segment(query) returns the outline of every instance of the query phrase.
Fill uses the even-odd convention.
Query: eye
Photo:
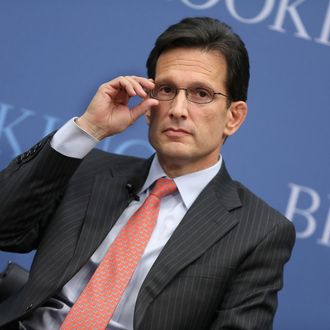
[[[206,89],[202,88],[197,88],[193,90],[193,94],[200,99],[208,99],[212,98],[212,93]]]
[[[159,85],[161,86],[157,87],[157,93],[163,95],[168,94],[172,94],[174,90],[175,89],[171,86],[169,85]]]

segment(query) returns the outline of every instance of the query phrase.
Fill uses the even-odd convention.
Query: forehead
[[[223,87],[225,84],[227,68],[225,59],[222,54],[216,51],[208,51],[200,49],[190,48],[175,48],[162,53],[158,59],[156,67],[156,82],[162,80],[170,80],[177,83],[198,82],[205,83],[215,87]]]

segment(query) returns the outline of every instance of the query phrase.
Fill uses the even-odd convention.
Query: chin
[[[190,160],[192,158],[192,154],[190,150],[188,150],[187,146],[181,145],[174,146],[176,145],[170,145],[164,146],[157,148],[155,148],[157,153],[160,158],[168,160],[173,160],[174,162],[179,161],[184,161],[188,159]]]

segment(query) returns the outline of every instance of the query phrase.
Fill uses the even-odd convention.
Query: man
[[[247,114],[246,102],[249,76],[248,54],[242,41],[228,26],[212,18],[186,18],[167,29],[157,40],[147,62],[149,79],[134,76],[118,77],[100,86],[84,115],[71,121],[19,157],[0,174],[0,245],[3,250],[25,252],[37,248],[28,283],[22,290],[0,305],[0,323],[4,328],[39,329],[97,329],[107,327],[111,329],[272,329],[272,323],[277,304],[277,293],[283,285],[283,266],[289,258],[294,242],[294,229],[290,222],[243,186],[230,178],[220,153],[225,140],[239,129]],[[157,154],[147,160],[110,154],[91,149],[103,138],[122,132],[144,113],[149,127],[149,139]],[[159,214],[146,242],[142,244],[144,234],[140,230],[132,240],[120,241],[129,225],[138,221],[136,215],[153,193],[162,177],[175,188],[166,196],[161,198]],[[133,267],[127,262],[135,252],[135,239],[142,245],[139,257]],[[129,110],[127,101],[134,96],[140,96],[141,103]],[[97,283],[103,275],[107,281],[100,291]],[[99,318],[106,323],[98,327]],[[125,247],[118,253],[117,245]]]

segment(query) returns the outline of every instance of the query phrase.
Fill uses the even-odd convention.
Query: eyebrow
[[[166,84],[171,85],[178,88],[182,87],[183,88],[198,88],[198,87],[207,89],[214,90],[214,87],[210,86],[210,85],[203,82],[194,82],[190,84],[187,86],[180,86],[177,84],[171,79],[163,79],[159,81],[155,81],[155,84],[158,85],[162,85]]]

